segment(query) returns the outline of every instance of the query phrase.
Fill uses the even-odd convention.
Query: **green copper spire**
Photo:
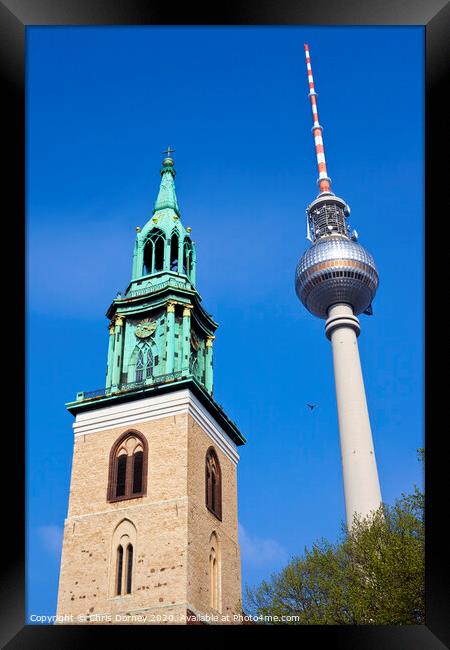
[[[190,236],[191,228],[185,228],[181,221],[175,190],[174,179],[175,175],[174,162],[170,155],[173,150],[169,147],[167,151],[162,153],[170,154],[163,161],[161,171],[161,181],[158,196],[151,217],[141,230],[138,226],[133,258],[132,281],[139,282],[140,289],[144,287],[141,280],[146,277],[145,283],[159,283],[167,280],[164,274],[177,275],[180,282],[186,283],[195,288],[196,262],[195,246]],[[136,285],[133,290],[138,290]]]
[[[226,416],[213,397],[213,343],[218,325],[203,307],[201,297],[196,288],[196,244],[191,238],[192,228],[183,226],[179,213],[174,184],[175,170],[171,155],[172,149],[168,148],[162,164],[160,189],[152,215],[146,215],[148,220],[143,227],[137,226],[133,254],[132,277],[125,291],[117,293],[106,314],[109,320],[108,352],[105,387],[99,390],[77,393],[76,401],[69,403],[68,408],[74,414],[90,408],[99,408],[184,388],[192,390],[196,397],[237,445],[243,444],[245,440],[236,427]]]
[[[171,150],[169,146],[167,151],[162,153],[167,153],[168,155],[163,161],[161,171],[160,169],[161,179],[160,187],[153,211],[154,215],[158,210],[171,209],[180,217],[180,213],[175,192],[175,183],[174,181],[176,173],[174,167],[174,162],[170,155],[170,153],[176,150]]]

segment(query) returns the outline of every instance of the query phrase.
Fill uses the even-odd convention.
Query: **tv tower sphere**
[[[358,243],[347,235],[345,220],[349,212],[348,207],[343,200],[330,193],[320,195],[307,209],[308,222],[314,228],[313,245],[308,248],[298,262],[295,278],[296,293],[308,311],[320,318],[327,319],[329,309],[333,304],[344,303],[351,305],[354,315],[364,312],[371,304],[378,286],[378,275],[373,257]]]
[[[357,241],[357,231],[351,232],[347,222],[350,210],[346,202],[331,191],[331,181],[327,173],[322,131],[319,119],[308,45],[305,45],[305,52],[313,120],[312,132],[314,137],[318,170],[319,195],[307,208],[307,238],[313,243],[305,252],[297,265],[295,277],[296,293],[308,311],[319,318],[326,319],[325,333],[332,347],[341,450],[347,525],[351,529],[356,515],[366,517],[378,509],[381,503],[381,494],[357,340],[360,333],[360,324],[357,316],[362,313],[372,314],[371,304],[377,290],[379,279],[373,258]]]

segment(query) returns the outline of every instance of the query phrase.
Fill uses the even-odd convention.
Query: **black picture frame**
[[[130,643],[130,636],[145,634],[148,641],[158,632],[170,637],[181,632],[185,635],[217,633],[218,627],[152,628],[145,626],[25,626],[25,544],[24,519],[25,497],[25,438],[19,435],[25,428],[24,326],[21,330],[16,324],[25,321],[23,293],[17,286],[24,275],[24,257],[18,253],[25,240],[26,205],[25,182],[25,30],[30,25],[235,25],[425,25],[426,53],[426,201],[425,239],[426,243],[426,361],[425,366],[426,430],[426,626],[291,626],[231,626],[219,629],[223,639],[239,634],[250,640],[262,633],[268,641],[271,635],[289,634],[294,642],[309,648],[321,645],[348,650],[366,648],[386,649],[441,648],[450,647],[448,538],[445,534],[448,491],[448,458],[445,452],[446,430],[441,424],[433,434],[432,425],[440,408],[444,416],[447,399],[438,397],[434,385],[431,391],[433,352],[431,340],[439,337],[441,330],[432,337],[434,310],[433,289],[437,274],[435,263],[438,245],[445,246],[445,209],[447,157],[441,141],[447,123],[444,80],[449,56],[450,5],[443,0],[336,0],[332,3],[325,0],[277,0],[250,0],[205,6],[188,3],[175,7],[173,3],[149,0],[0,0],[0,66],[3,85],[2,101],[3,111],[3,257],[12,252],[4,272],[9,281],[4,294],[5,306],[12,318],[3,315],[3,324],[9,320],[17,335],[16,346],[4,344],[5,366],[8,370],[8,390],[4,392],[4,413],[13,414],[12,424],[4,424],[3,435],[15,438],[15,452],[3,457],[14,478],[15,490],[3,499],[3,535],[8,545],[3,557],[0,591],[1,645],[10,648],[81,648],[83,643],[104,642],[105,635],[113,633],[115,642]],[[442,237],[432,237],[440,223]],[[399,188],[399,202],[405,189]]]

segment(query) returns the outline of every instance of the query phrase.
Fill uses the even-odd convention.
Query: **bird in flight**
[[[307,405],[310,409],[311,411],[318,405],[314,404],[311,404],[307,403]]]

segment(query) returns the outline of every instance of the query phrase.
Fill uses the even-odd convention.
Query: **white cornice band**
[[[82,436],[109,429],[133,426],[138,423],[186,413],[190,414],[192,417],[235,465],[239,459],[236,445],[188,388],[182,390],[140,399],[134,401],[96,409],[77,414],[73,426],[75,437]]]

